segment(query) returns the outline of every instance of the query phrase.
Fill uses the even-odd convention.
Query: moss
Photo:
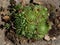
[[[19,36],[23,36],[29,39],[33,38],[34,39],[39,39],[43,38],[45,34],[47,34],[50,29],[49,27],[51,27],[49,24],[48,22],[47,24],[48,16],[49,18],[47,8],[43,6],[39,5],[31,5],[23,6],[20,4],[17,5],[13,8],[17,11],[14,15],[15,20],[13,22],[15,26],[16,30],[16,34],[21,35]]]

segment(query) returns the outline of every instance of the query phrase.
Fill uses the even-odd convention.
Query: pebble
[[[54,38],[51,38],[51,40],[56,40],[56,37],[52,37]]]
[[[60,28],[60,24],[58,24],[59,29]]]
[[[6,42],[4,42],[4,45],[6,45]]]
[[[44,39],[47,41],[50,41],[50,36],[46,35],[45,35]]]
[[[6,21],[10,20],[10,17],[9,16],[5,16],[3,17],[4,21]]]

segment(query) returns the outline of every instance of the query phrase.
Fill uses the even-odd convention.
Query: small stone
[[[41,1],[39,0],[34,0],[32,1],[38,4],[45,4]]]
[[[60,16],[59,19],[60,21]]]
[[[60,28],[60,24],[58,24],[59,29]]]
[[[47,35],[46,34],[44,38],[46,41],[50,41],[50,37]]]
[[[56,40],[56,37],[54,37],[50,39],[55,40]]]
[[[10,17],[9,16],[5,16],[4,15],[3,20],[7,22],[9,19],[10,21]]]
[[[10,44],[5,44],[8,45]]]
[[[58,24],[60,23],[58,19],[55,19],[55,23]]]
[[[4,42],[4,45],[8,44],[5,42]]]

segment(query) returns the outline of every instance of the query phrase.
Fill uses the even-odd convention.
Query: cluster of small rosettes
[[[48,12],[46,7],[39,5],[29,5],[25,6],[17,5],[16,7],[15,5],[15,10],[19,10],[17,11],[19,12],[15,13],[15,19],[14,24],[15,22],[16,33],[20,35],[21,36],[23,36],[29,39],[33,38],[34,39],[39,39],[43,38],[45,34],[47,34],[50,28],[50,26],[47,22],[48,16],[49,18]]]

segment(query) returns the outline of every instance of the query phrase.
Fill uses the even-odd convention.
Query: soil
[[[46,41],[42,39],[43,40],[35,41],[33,40],[32,42],[28,40],[29,43],[25,42],[28,41],[24,39],[26,38],[19,38],[18,40],[18,36],[16,36],[13,30],[9,31],[6,31],[3,26],[4,24],[4,23],[1,18],[3,15],[7,15],[7,12],[9,11],[6,11],[9,4],[9,0],[0,0],[0,8],[3,7],[3,11],[1,12],[0,10],[0,45],[60,45],[60,0],[33,0],[35,4],[36,3],[43,2],[46,7],[49,7],[47,8],[51,11],[50,14],[49,20],[51,21],[53,25],[52,24],[52,28],[49,32],[49,36],[53,37],[53,36],[58,38],[55,40]],[[53,7],[55,7],[53,11],[50,10],[50,9],[51,3]],[[25,3],[28,2],[28,4],[30,0],[28,1],[26,0]],[[20,2],[20,0],[16,1],[19,2]],[[1,8],[1,10],[2,10],[2,9]],[[1,17],[1,15],[2,15],[2,16]],[[2,28],[3,28],[3,29],[2,30]],[[20,41],[19,42],[19,40],[20,40]]]

